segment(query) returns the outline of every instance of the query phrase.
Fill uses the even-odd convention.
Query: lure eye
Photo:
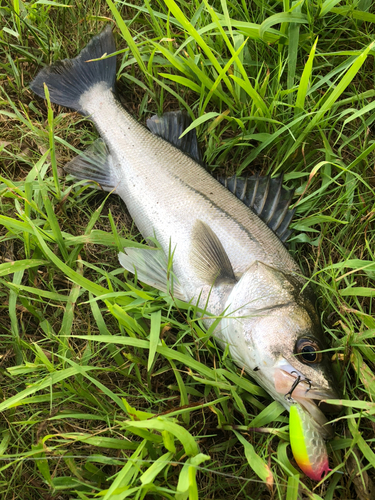
[[[318,351],[322,350],[321,349],[318,344],[314,341],[308,338],[302,338],[297,341],[296,348],[296,354],[298,354],[301,361],[306,364],[313,364],[318,363],[322,361],[322,353]]]

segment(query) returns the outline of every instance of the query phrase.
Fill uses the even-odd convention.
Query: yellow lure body
[[[289,429],[290,435],[290,441],[293,455],[298,465],[305,474],[312,479],[318,481],[324,478],[329,471],[328,456],[326,446],[318,427],[314,422],[306,411],[298,404],[293,404],[290,409]]]

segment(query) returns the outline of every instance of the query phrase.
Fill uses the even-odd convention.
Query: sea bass
[[[76,110],[93,121],[102,139],[86,153],[70,162],[66,169],[78,178],[96,181],[104,189],[115,192],[124,200],[135,223],[145,239],[156,239],[160,248],[128,248],[119,254],[120,263],[142,281],[183,300],[197,302],[207,317],[223,316],[215,331],[215,337],[224,345],[229,344],[232,359],[288,410],[296,401],[303,407],[324,437],[329,437],[330,430],[325,417],[315,401],[336,398],[327,349],[314,304],[315,300],[298,266],[276,234],[237,196],[211,176],[199,162],[196,140],[191,136],[180,141],[182,114],[174,113],[150,120],[148,130],[125,111],[115,97],[116,57],[107,57],[116,51],[112,30],[108,27],[87,45],[75,59],[62,61],[41,70],[31,84],[31,89],[41,97],[45,97],[44,83],[48,88],[51,101]],[[173,254],[173,280],[167,272],[168,258]],[[285,214],[277,213],[278,226],[285,225]],[[277,199],[275,192],[275,206],[270,206],[270,217],[275,214]],[[205,321],[208,327],[214,321],[208,317]],[[285,211],[285,202],[279,211]]]

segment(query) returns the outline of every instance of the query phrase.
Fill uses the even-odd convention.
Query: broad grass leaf
[[[180,406],[184,407],[182,406],[188,405],[189,400],[188,399],[188,395],[186,389],[185,384],[181,376],[181,375],[177,369],[175,363],[170,359],[169,358],[169,363],[170,363],[174,373],[176,379],[180,394]],[[185,425],[189,425],[189,413],[183,411],[182,415]]]
[[[54,130],[54,117],[50,99],[47,85],[44,83],[45,98],[47,102],[48,112],[48,123],[49,145],[51,163],[52,171],[56,193],[57,200],[61,200],[61,191],[58,172],[57,169],[56,154]],[[57,223],[54,213],[52,215],[47,207],[49,206],[45,204],[47,210],[47,214],[52,216],[51,225],[54,231],[60,232],[60,229]],[[63,240],[59,238],[59,244],[60,249],[65,259],[67,256],[66,251]],[[43,200],[45,197],[43,194]]]
[[[246,70],[243,65],[242,58],[243,60],[243,50],[246,44],[247,40],[243,40],[239,45],[237,49],[234,48],[225,32],[218,16],[213,8],[208,4],[207,0],[204,0],[207,9],[220,32],[225,43],[232,56],[228,61],[223,69],[221,74],[219,74],[220,79],[224,77],[224,74],[228,71],[233,62],[235,66],[235,72],[241,74],[245,87],[252,95],[252,97],[258,108],[261,108],[260,116],[264,115],[269,116],[268,110],[260,96],[251,84]],[[239,98],[241,93],[235,91],[235,97]],[[208,95],[206,101],[208,103]]]
[[[162,437],[164,446],[167,450],[173,454],[177,453],[176,452],[176,449],[174,441],[174,435],[169,432],[165,430],[161,432]]]
[[[289,25],[288,36],[289,40],[288,49],[288,62],[287,85],[287,89],[289,90],[293,89],[294,85],[296,72],[297,62],[297,56],[299,48],[299,42],[300,24],[291,22]],[[293,14],[301,14],[301,4],[297,3],[294,7]],[[288,102],[290,106],[293,100],[293,96],[291,92],[288,95]]]
[[[53,387],[53,385],[57,384],[65,379],[76,375],[79,373],[85,373],[95,369],[95,367],[86,366],[86,367],[75,365],[77,366],[72,367],[59,371],[53,373],[46,377],[40,381],[28,387],[0,404],[0,412],[4,411],[15,406],[22,404],[23,399],[32,394],[44,389]]]
[[[373,111],[375,107],[375,102],[372,102],[360,109],[352,113],[351,116],[346,119],[343,124],[345,126],[349,124],[352,121],[359,118],[365,114],[369,113]]]
[[[352,163],[347,166],[348,170],[353,170],[353,168],[367,158],[375,149],[375,142],[374,142],[368,146],[365,150],[360,153]],[[369,190],[374,194],[374,190],[369,186],[368,185]],[[361,177],[361,182],[366,182],[362,179]]]
[[[304,67],[298,88],[295,106],[296,107],[295,112],[296,114],[300,110],[304,110],[304,106],[307,92],[311,77],[312,73],[313,63],[316,49],[318,41],[318,37],[317,37],[310,52],[308,60]]]
[[[57,7],[67,8],[71,8],[74,6],[52,1],[54,0],[38,0],[32,5],[45,5]]]
[[[92,446],[111,449],[124,450],[134,450],[138,448],[139,443],[124,439],[96,436],[89,434],[90,433],[76,432],[77,433],[71,432],[73,433],[65,433],[59,434],[59,438],[60,437],[69,441],[72,442],[78,441],[86,444]],[[80,418],[78,414],[76,418]]]
[[[196,467],[200,465],[203,462],[210,459],[210,457],[206,455],[200,453],[194,457],[188,459],[184,465],[181,471],[179,476],[179,480],[177,486],[176,500],[187,500],[188,497],[191,500],[198,500],[198,488],[196,480]]]
[[[221,115],[220,114],[216,112],[209,112],[195,119],[184,131],[181,135],[180,138],[181,138],[187,134],[187,133],[196,128],[207,121],[217,117]]]
[[[94,283],[81,275],[72,269],[59,259],[48,247],[43,237],[42,231],[38,228],[30,221],[28,221],[37,239],[44,254],[66,275],[75,283],[96,295],[101,295],[110,291],[101,286]]]
[[[249,465],[253,471],[257,474],[257,476],[267,484],[267,486],[272,487],[274,482],[273,474],[271,470],[264,460],[257,454],[252,444],[248,442],[243,435],[235,431],[234,432],[238,439],[244,447],[245,455]]]
[[[78,374],[79,372],[81,374],[95,386],[112,401],[117,404],[119,408],[123,411],[125,411],[125,408],[123,402],[120,397],[111,390],[106,386],[96,379],[95,378],[88,375],[85,370],[78,370]],[[76,365],[72,361],[67,359],[67,362],[72,365]]]
[[[184,28],[194,39],[197,44],[204,52],[211,63],[219,74],[221,70],[221,67],[215,56],[210,48],[198,32],[185,16],[180,8],[174,0],[165,0],[166,5],[171,11],[175,17],[181,24]],[[231,84],[228,78],[224,75],[223,79],[228,88],[229,92],[234,96],[234,92]]]
[[[280,40],[280,38],[284,39],[286,36],[279,31],[275,29],[269,28],[263,32],[262,38],[260,35],[260,29],[261,25],[255,23],[239,21],[232,19],[231,22],[232,27],[235,27],[238,31],[240,33],[251,39],[259,40],[261,39],[265,42],[270,44],[275,43]]]
[[[259,29],[260,38],[264,39],[264,35],[268,29],[275,25],[285,23],[307,23],[308,21],[306,16],[300,13],[294,13],[285,12],[281,13],[277,13],[269,17],[264,21],[262,23]]]
[[[349,429],[353,437],[355,442],[362,453],[373,469],[375,467],[375,456],[374,452],[366,441],[362,436],[361,430],[359,432],[357,421],[351,418],[347,420]],[[349,415],[352,413],[351,409],[348,409]]]
[[[329,402],[329,404],[336,405],[344,406],[350,408],[354,408],[367,411],[366,412],[375,412],[375,402],[366,401],[354,400],[356,401],[341,399],[330,399],[328,400],[322,400],[325,402]],[[357,364],[358,356],[357,352],[354,360],[352,356],[352,363],[356,371],[359,372],[362,368],[362,359],[360,364]]]
[[[43,289],[26,286],[8,282],[7,285],[11,290],[13,290],[19,294],[21,292],[25,292],[28,294],[36,295],[36,296],[45,298],[53,301],[60,302],[68,302],[69,296],[62,295],[56,292],[50,292]]]
[[[0,276],[5,276],[16,272],[21,271],[32,268],[44,266],[48,264],[48,261],[39,259],[26,259],[20,260],[15,261],[7,262],[0,264]]]
[[[125,398],[122,398],[123,403],[125,407],[127,413],[131,419],[135,421],[146,420],[154,417],[154,414],[147,412],[138,410],[134,407],[129,404]]]
[[[271,422],[275,422],[278,417],[286,410],[279,402],[274,401],[270,404],[263,410],[249,423],[249,427],[263,427]]]
[[[49,468],[49,461],[47,460],[43,442],[39,441],[35,446],[35,444],[31,445],[31,449],[35,452],[34,457],[36,460],[36,464],[43,477],[47,484],[52,485],[52,479],[51,472]]]
[[[92,294],[89,294],[90,299],[89,301],[92,314],[101,335],[107,335],[111,336],[110,332],[107,328],[98,304],[96,300],[92,300],[93,298]],[[118,365],[119,366],[124,366],[125,361],[122,355],[117,351],[116,346],[111,343],[109,343],[107,347],[110,353]]]
[[[157,476],[169,463],[173,456],[173,453],[167,452],[159,457],[142,475],[139,479],[142,484],[152,483]]]
[[[353,9],[352,6],[345,6],[341,7],[335,7],[331,9],[331,12],[335,14],[339,14],[340,15],[349,17],[360,21],[375,23],[375,14],[368,12],[361,11],[356,9]]]
[[[299,471],[294,468],[290,462],[287,453],[287,448],[289,445],[289,443],[280,441],[278,444],[277,451],[277,458],[278,462],[289,476],[295,476],[299,475]]]
[[[155,358],[157,346],[160,340],[161,316],[161,310],[156,311],[151,314],[150,341],[150,344],[148,361],[147,370],[150,371]]]
[[[246,391],[251,394],[258,395],[264,397],[268,395],[262,388],[248,380],[247,378],[238,376],[238,375],[227,370],[218,369],[214,371],[219,375],[221,375],[232,382],[237,386],[240,387]]]
[[[363,357],[355,348],[352,355],[351,360],[352,364],[358,375],[367,393],[370,397],[373,403],[370,403],[369,414],[375,414],[375,377],[373,372],[367,364],[363,361]],[[373,364],[375,361],[375,355],[373,351],[369,345],[363,345],[364,349],[364,353],[370,360]],[[360,402],[354,402],[358,404]]]
[[[184,74],[187,79],[188,76],[192,76],[192,74],[190,74],[189,68],[185,65],[185,61],[180,55],[170,51],[170,50],[162,45],[155,42],[153,42],[154,45],[177,70]],[[169,73],[168,76],[172,76]]]
[[[220,374],[216,371],[197,361],[189,355],[180,352],[162,345],[157,345],[157,352],[163,356],[174,361],[178,361],[196,371],[201,375],[213,380],[217,380]],[[143,349],[149,349],[149,341],[131,337],[98,335],[74,335],[74,337],[94,341],[108,343],[114,343],[120,345],[126,345],[136,347]],[[265,394],[264,390],[257,386],[243,379],[244,387],[248,388],[250,392],[263,395]],[[232,376],[233,374],[229,374],[228,378]]]
[[[324,16],[334,8],[341,0],[326,0],[322,3],[319,15],[319,17],[323,17]]]
[[[7,430],[3,430],[1,434],[2,438],[1,437],[0,448],[0,456],[2,456],[4,455],[11,440],[11,435],[9,431]]]
[[[375,288],[374,288],[350,286],[337,292],[343,297],[351,296],[356,297],[368,297],[370,298],[375,297]]]
[[[287,489],[286,494],[286,500],[297,500],[299,497],[299,481],[300,475],[298,474],[296,475],[292,475],[288,477]]]
[[[256,109],[260,114],[261,117],[265,116],[269,118],[270,114],[266,105],[260,95],[255,90],[248,79],[244,80],[232,74],[231,77],[235,82],[238,85],[245,91],[254,102]]]
[[[140,68],[145,75],[149,75],[147,69],[144,63],[138,48],[131,35],[127,26],[112,0],[106,0],[108,5],[119,28],[125,40],[137,62]]]
[[[130,481],[134,474],[138,477],[140,470],[138,466],[135,467],[133,461],[138,459],[141,455],[143,450],[147,444],[147,440],[143,440],[138,446],[127,462],[121,470],[117,474],[109,489],[105,493],[102,500],[108,500],[112,498],[117,492],[116,490],[121,487],[121,488],[125,488],[124,494],[118,496],[115,500],[120,500],[127,497],[131,489],[128,490]],[[137,491],[138,487],[132,491],[134,492]]]
[[[158,75],[175,82],[185,86],[186,87],[191,89],[199,94],[201,91],[201,87],[191,80],[185,77],[180,76],[166,73],[158,73]]]
[[[165,418],[159,417],[153,419],[135,422],[135,421],[122,422],[124,426],[130,425],[133,428],[148,429],[160,432],[167,431],[175,436],[181,443],[185,449],[185,453],[189,456],[194,456],[199,453],[199,449],[194,437],[183,427],[177,424],[170,419]]]
[[[70,349],[69,344],[69,337],[71,333],[73,325],[74,318],[74,314],[76,302],[80,294],[81,290],[81,285],[74,283],[69,294],[65,307],[64,315],[63,316],[60,330],[58,334],[60,338],[61,343],[59,347],[59,354],[65,357]],[[77,269],[78,274],[83,275],[83,268],[82,264],[79,259]]]
[[[15,285],[15,289],[11,288],[9,292],[9,300],[8,307],[12,338],[13,348],[15,352],[16,360],[16,364],[21,364],[23,360],[23,357],[21,349],[21,344],[20,325],[18,320],[17,309],[17,301],[18,295],[16,287],[20,285],[24,275],[24,269],[18,271],[13,274],[13,284]]]
[[[251,152],[241,164],[237,170],[236,175],[240,175],[245,168],[252,162],[256,159],[262,150],[269,146],[284,133],[291,133],[291,129],[293,129],[293,126],[296,125],[305,119],[305,116],[298,116],[293,121],[288,124],[281,127],[275,132],[271,135],[270,135],[268,139],[264,141]]]

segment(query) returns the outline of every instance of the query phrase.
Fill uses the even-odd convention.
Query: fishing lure
[[[289,427],[291,448],[295,459],[298,465],[305,474],[312,479],[318,481],[324,478],[331,469],[329,469],[328,456],[325,442],[317,426],[308,413],[304,410],[302,406],[297,403],[292,405],[290,409]]]

